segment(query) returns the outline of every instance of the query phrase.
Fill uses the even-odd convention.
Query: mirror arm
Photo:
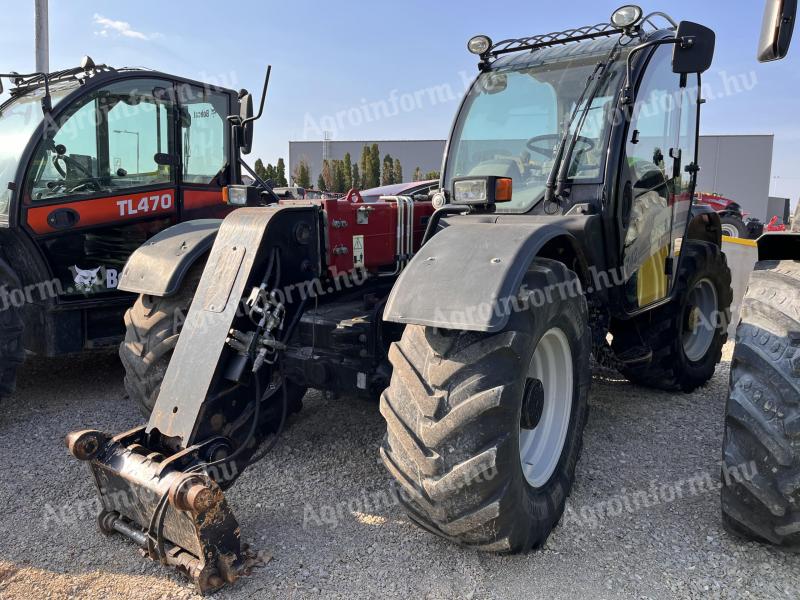
[[[241,125],[244,127],[249,123],[261,118],[263,111],[269,82],[271,73],[271,65],[268,65],[264,82],[260,104],[258,113],[254,116],[246,119],[242,121]]]
[[[626,77],[622,100],[623,105],[627,105],[632,104],[633,100],[632,67],[632,60],[634,56],[643,50],[652,47],[670,44],[678,44],[684,49],[691,48],[695,42],[695,37],[676,37],[651,41],[632,48],[627,57],[626,62]]]

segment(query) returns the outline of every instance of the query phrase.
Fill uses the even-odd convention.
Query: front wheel
[[[800,261],[766,261],[757,264],[743,302],[736,346],[731,365],[730,388],[725,417],[721,503],[724,524],[728,530],[747,538],[800,550],[800,312],[797,299],[800,292]]]
[[[413,325],[407,326],[401,341],[391,346],[390,359],[394,368],[390,385],[381,398],[381,411],[387,422],[387,435],[381,449],[382,460],[399,487],[399,497],[412,521],[430,532],[463,545],[494,552],[522,552],[542,545],[561,516],[574,479],[588,408],[590,338],[586,302],[580,293],[569,295],[568,290],[580,290],[576,275],[556,260],[535,259],[522,287],[529,293],[502,332],[494,334],[440,330]]]
[[[119,349],[119,354],[125,370],[124,386],[130,399],[136,404],[143,416],[149,418],[155,404],[172,355],[202,275],[205,263],[199,263],[190,270],[176,293],[168,297],[141,295],[125,315],[126,335]],[[298,413],[302,408],[302,400],[307,389],[287,381],[287,414]],[[266,419],[266,426],[273,429],[280,420],[280,411],[273,404]]]

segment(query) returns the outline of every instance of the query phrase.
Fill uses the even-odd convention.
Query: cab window
[[[36,152],[28,175],[27,190],[32,201],[50,200],[68,196],[113,195],[131,188],[169,183],[173,181],[172,167],[162,157],[174,153],[171,131],[172,112],[171,89],[168,84],[156,80],[137,79],[116,83],[100,89],[88,95],[63,118],[54,134],[46,135]]]
[[[183,85],[179,89],[181,135],[183,158],[182,178],[184,183],[201,184],[222,184],[221,179],[227,170],[229,161],[230,128],[227,122],[229,111],[229,95],[199,86]]]

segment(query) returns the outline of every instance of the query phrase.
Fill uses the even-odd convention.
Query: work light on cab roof
[[[487,52],[492,47],[492,39],[485,35],[478,35],[471,38],[468,43],[468,49],[472,54],[481,55]]]
[[[612,15],[610,21],[616,27],[627,30],[634,28],[641,22],[643,16],[643,12],[642,8],[636,5],[626,5],[616,10]]]

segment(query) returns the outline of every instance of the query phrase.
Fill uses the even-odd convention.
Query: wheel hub
[[[523,401],[521,423],[521,428],[531,430],[536,428],[541,419],[544,407],[545,394],[543,385],[541,381],[537,379],[527,379]]]

